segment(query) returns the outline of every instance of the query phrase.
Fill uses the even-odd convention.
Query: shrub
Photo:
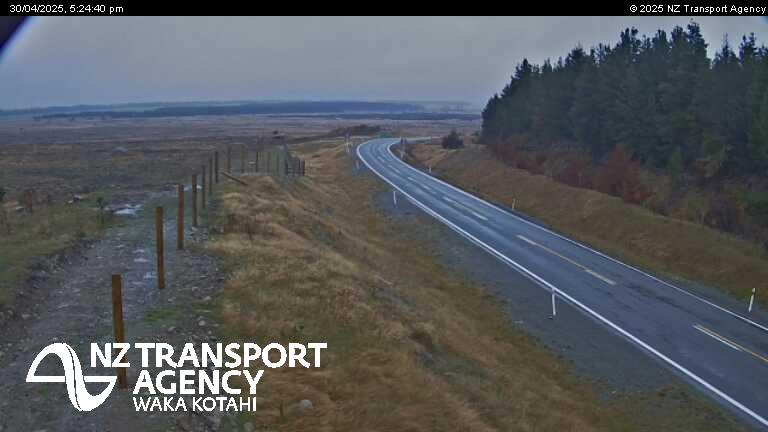
[[[19,201],[26,211],[30,213],[34,213],[34,208],[38,202],[37,191],[33,188],[27,188],[20,194]]]
[[[744,214],[744,210],[735,197],[729,194],[718,194],[710,201],[710,208],[706,216],[705,223],[710,226],[720,230],[740,234],[744,234],[745,221]]]
[[[747,210],[750,215],[758,220],[762,225],[768,225],[768,192],[750,192],[745,194],[745,198]]]
[[[442,139],[442,147],[446,149],[456,149],[464,147],[464,142],[456,131],[452,130],[450,134],[446,136]]]
[[[575,157],[568,159],[563,169],[558,173],[557,178],[560,181],[571,186],[588,188],[592,185],[591,162],[586,156],[575,156]]]
[[[621,145],[617,145],[612,152],[604,164],[599,170],[595,179],[595,188],[599,191],[619,197],[630,203],[639,204],[649,197],[650,193],[646,187],[642,184],[639,174],[640,167],[639,162],[633,160],[630,154]]]

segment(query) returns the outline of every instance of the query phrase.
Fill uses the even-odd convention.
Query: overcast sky
[[[563,55],[577,43],[589,47],[601,42],[615,43],[622,28],[635,25],[643,35],[689,23],[689,17],[491,17],[367,17],[218,17],[214,18],[130,17],[42,17],[29,20],[0,58],[0,109],[38,106],[157,101],[272,99],[459,100],[480,104],[505,84],[515,66],[524,56],[536,63]],[[768,44],[768,22],[756,17],[697,17],[712,53],[720,44],[725,33],[735,47],[744,33],[755,32],[759,42]]]

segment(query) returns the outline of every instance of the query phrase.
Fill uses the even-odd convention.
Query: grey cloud
[[[517,62],[526,57],[535,62],[558,57],[578,43],[588,47],[601,42],[615,42],[622,27],[637,26],[642,34],[689,23],[689,17],[319,17],[82,17],[44,17],[31,20],[0,60],[0,108],[19,108],[32,106],[155,101],[262,99],[374,99],[466,100],[480,104],[504,85]],[[713,52],[727,32],[735,46],[743,33],[755,32],[761,43],[768,40],[766,21],[751,17],[696,17]]]

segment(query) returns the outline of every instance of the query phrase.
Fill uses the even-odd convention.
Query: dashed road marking
[[[561,254],[526,237],[518,234],[517,237],[522,240],[532,245],[540,248],[580,268],[589,274],[597,278],[610,285],[617,285],[614,281],[575,261]]]
[[[375,168],[362,157],[362,146],[369,146],[376,140],[371,140],[357,147],[357,154],[368,167],[385,182],[405,196],[418,207],[467,239],[534,281],[545,289],[558,294],[575,306],[617,332],[684,375],[693,380],[710,392],[727,402],[764,426],[768,426],[768,421],[754,411],[660,351],[602,315],[566,292],[556,287],[541,277],[455,224],[409,194]],[[719,308],[762,329],[768,331],[767,328],[725,309]],[[556,236],[556,234],[534,224],[530,224]],[[387,149],[391,151],[391,147],[395,144],[394,140],[388,143]],[[561,236],[560,237],[580,246],[580,244]],[[621,264],[627,266],[619,261],[615,261]],[[680,289],[671,285],[674,289]],[[589,249],[598,254],[599,252]],[[483,201],[475,197],[476,200]],[[453,188],[458,191],[463,191]]]
[[[471,213],[476,217],[485,221],[489,220],[483,215],[475,211],[471,208],[459,202],[447,197],[448,196],[443,196],[443,199],[448,202],[456,205],[463,208],[464,209]]]

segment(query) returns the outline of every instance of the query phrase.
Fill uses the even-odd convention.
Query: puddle
[[[136,216],[138,211],[143,207],[141,204],[137,204],[133,205],[129,204],[126,204],[114,212],[115,215],[124,216]]]

